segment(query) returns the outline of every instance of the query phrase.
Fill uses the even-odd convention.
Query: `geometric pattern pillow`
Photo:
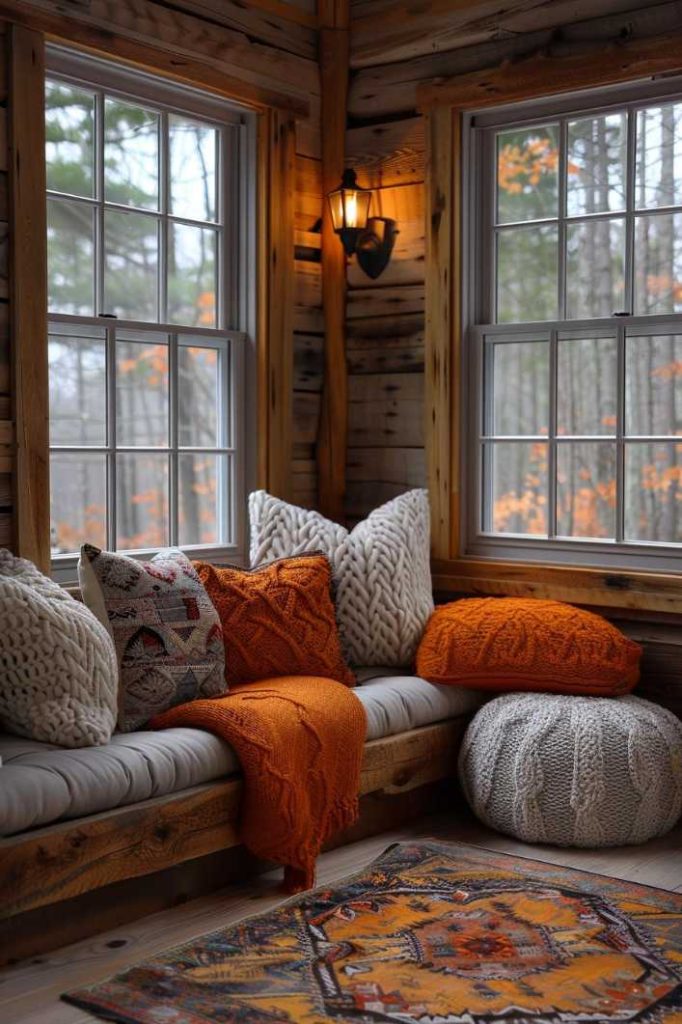
[[[315,551],[325,553],[331,562],[335,589],[337,618],[345,657],[354,666],[408,666],[412,663],[425,626],[434,608],[430,567],[430,528],[428,493],[417,488],[400,495],[375,510],[350,532],[316,512],[297,507],[261,491],[252,493],[249,500],[252,567],[275,559]]]
[[[197,699],[224,695],[229,690],[224,677],[224,652],[222,631],[217,613],[190,561],[177,549],[165,549],[145,563],[121,554],[106,552],[87,544],[82,547],[78,570],[83,600],[110,632],[116,649],[119,671],[119,703],[118,728],[125,732],[140,729],[155,715],[175,705]]]

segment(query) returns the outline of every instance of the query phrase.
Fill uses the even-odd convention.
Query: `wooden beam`
[[[67,15],[58,0],[0,0],[0,16],[60,41],[75,44],[111,58],[121,59],[143,67],[154,69],[176,79],[202,87],[260,109],[275,108],[303,118],[309,117],[311,99],[317,100],[318,76],[314,62],[261,43],[254,43],[244,34],[147,0],[94,0],[83,6],[69,5]]]
[[[0,839],[0,919],[61,901],[121,880],[143,876],[182,862],[235,846],[239,842],[237,822],[242,788],[241,778],[236,777],[72,821],[62,822],[14,837]],[[457,718],[366,743],[360,781],[360,796],[371,793],[396,794],[454,774],[458,746],[466,718]]]
[[[50,571],[49,429],[48,424],[49,397],[47,340],[47,252],[44,113],[44,47],[42,34],[19,25],[11,25],[8,34],[9,113],[10,265],[10,314],[13,375],[13,406],[16,429],[16,446],[14,547],[17,554],[31,560],[44,572]]]
[[[292,496],[293,422],[293,382],[294,292],[295,286],[294,247],[295,143],[295,124],[292,119],[273,110],[269,116],[268,186],[267,191],[267,300],[261,310],[266,309],[267,323],[266,387],[264,414],[261,418],[259,444],[263,453],[260,462],[266,473],[264,485],[272,493],[286,500]]]
[[[417,91],[418,104],[422,110],[441,105],[448,105],[459,110],[472,110],[597,87],[603,87],[664,74],[679,73],[682,69],[682,32],[676,32],[666,36],[634,40],[625,39],[588,48],[576,54],[552,55],[551,50],[539,52],[518,61],[506,61],[495,67],[460,75],[441,81],[422,84]]]
[[[330,518],[341,522],[344,514],[345,472],[348,422],[347,399],[347,373],[345,349],[346,289],[346,258],[341,243],[334,233],[326,193],[338,185],[344,168],[349,49],[348,0],[322,0],[320,7],[322,22],[320,37],[323,220],[322,225],[322,293],[325,333],[323,394],[317,448],[318,480],[318,502],[320,510]]]
[[[459,261],[455,262],[455,250],[453,244],[453,224],[455,196],[453,171],[458,162],[459,134],[455,117],[449,108],[443,107],[431,112],[427,120],[426,250],[425,407],[425,428],[427,471],[431,510],[431,544],[433,557],[449,558],[456,478],[451,475],[458,464],[451,459],[456,442],[452,436],[454,420],[453,398],[456,392],[455,368],[451,356],[451,341],[453,322],[453,283],[459,276]]]

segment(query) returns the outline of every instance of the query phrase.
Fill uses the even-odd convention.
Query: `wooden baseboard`
[[[61,947],[216,891],[235,881],[243,883],[273,867],[256,859],[242,845],[196,858],[144,877],[129,878],[54,904],[29,911],[0,921],[0,967],[30,958],[39,963],[40,956]],[[371,793],[361,798],[361,814],[356,825],[334,837],[325,849],[332,849],[400,826],[444,805],[457,805],[457,786],[453,779],[427,783],[399,794]],[[125,943],[125,938],[117,939],[113,943]]]

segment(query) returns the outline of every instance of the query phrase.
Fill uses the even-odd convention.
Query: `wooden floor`
[[[268,909],[283,899],[276,889],[279,875],[269,874],[246,887],[233,885],[212,895],[160,913],[0,972],[0,1021],[5,1024],[92,1024],[92,1017],[59,1001],[59,995],[64,991],[95,982],[171,946]],[[601,851],[566,850],[523,844],[489,831],[471,818],[463,818],[458,807],[457,819],[447,812],[324,854],[319,861],[318,882],[324,885],[358,871],[375,859],[389,844],[400,840],[431,837],[460,841],[490,849],[525,856],[682,892],[682,820],[669,835],[644,845]]]

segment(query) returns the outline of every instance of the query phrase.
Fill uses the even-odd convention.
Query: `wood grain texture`
[[[334,232],[328,202],[323,202],[322,227],[322,294],[325,339],[324,350],[324,378],[317,448],[319,510],[330,519],[342,522],[345,485],[345,466],[348,424],[347,379],[345,352],[346,288],[346,257],[340,241]],[[342,3],[335,1],[321,6],[320,55],[322,97],[322,189],[324,196],[339,183],[344,166],[349,41],[347,23],[347,0]]]
[[[5,918],[79,895],[123,879],[139,877],[190,859],[234,846],[238,842],[236,825],[242,786],[240,777],[198,786],[185,791],[0,840],[0,918]],[[360,782],[360,794],[404,792],[452,773],[462,722],[453,720],[366,743]]]
[[[171,6],[185,13],[197,15],[207,22],[224,26],[245,34],[252,39],[267,43],[279,49],[313,60],[317,59],[317,20],[314,16],[285,4],[272,2],[262,6],[253,0],[246,4],[229,0],[173,0]]]
[[[168,75],[261,108],[276,108],[303,118],[314,115],[319,96],[319,77],[315,62],[251,40],[244,34],[147,0],[94,0],[85,7],[71,5],[66,16],[57,0],[0,0],[0,16],[62,40],[96,50],[107,56],[154,68]]]
[[[503,61],[516,61],[542,50],[558,55],[592,51],[600,45],[627,39],[636,42],[669,32],[678,32],[682,26],[679,4],[669,1],[644,5],[640,0],[636,9],[624,13],[590,17],[591,11],[586,16],[589,20],[561,23],[560,32],[552,28],[515,34],[492,33],[496,38],[479,45],[471,45],[386,64],[381,57],[377,59],[374,66],[361,69],[353,75],[349,92],[349,116],[355,121],[371,118],[374,122],[414,114],[417,104],[417,89],[424,83],[495,66]],[[415,29],[418,29],[418,17],[415,13]],[[494,17],[490,25],[496,25]]]
[[[426,247],[427,259],[425,357],[425,432],[431,516],[431,542],[433,557],[447,558],[451,552],[455,493],[457,477],[452,474],[458,467],[452,456],[458,439],[453,435],[455,418],[458,414],[455,403],[459,378],[452,357],[453,332],[456,328],[458,310],[455,306],[455,290],[459,283],[460,265],[454,233],[455,205],[458,201],[454,167],[458,166],[460,121],[447,107],[432,111],[427,121],[427,150]]]
[[[16,448],[13,547],[17,554],[31,560],[45,573],[50,569],[48,384],[47,339],[47,243],[45,193],[44,84],[44,47],[41,33],[13,24],[8,34],[9,114],[11,285],[10,307],[13,373],[13,402],[16,427]]]
[[[267,450],[267,489],[273,494],[286,500],[290,498],[292,492],[293,394],[293,314],[295,290],[294,245],[295,135],[295,122],[289,117],[272,110],[270,117],[269,183],[268,192],[268,255],[269,277],[267,297],[268,325]]]
[[[554,27],[594,16],[596,5],[590,0],[553,0],[552,4],[543,0],[432,0],[421,6],[416,17],[414,5],[407,0],[364,0],[353,6],[352,67],[360,67],[378,62],[387,63],[407,60],[420,55],[468,47],[495,37],[508,37],[535,30]],[[627,12],[641,5],[641,0],[600,0],[598,8],[600,14]]]

